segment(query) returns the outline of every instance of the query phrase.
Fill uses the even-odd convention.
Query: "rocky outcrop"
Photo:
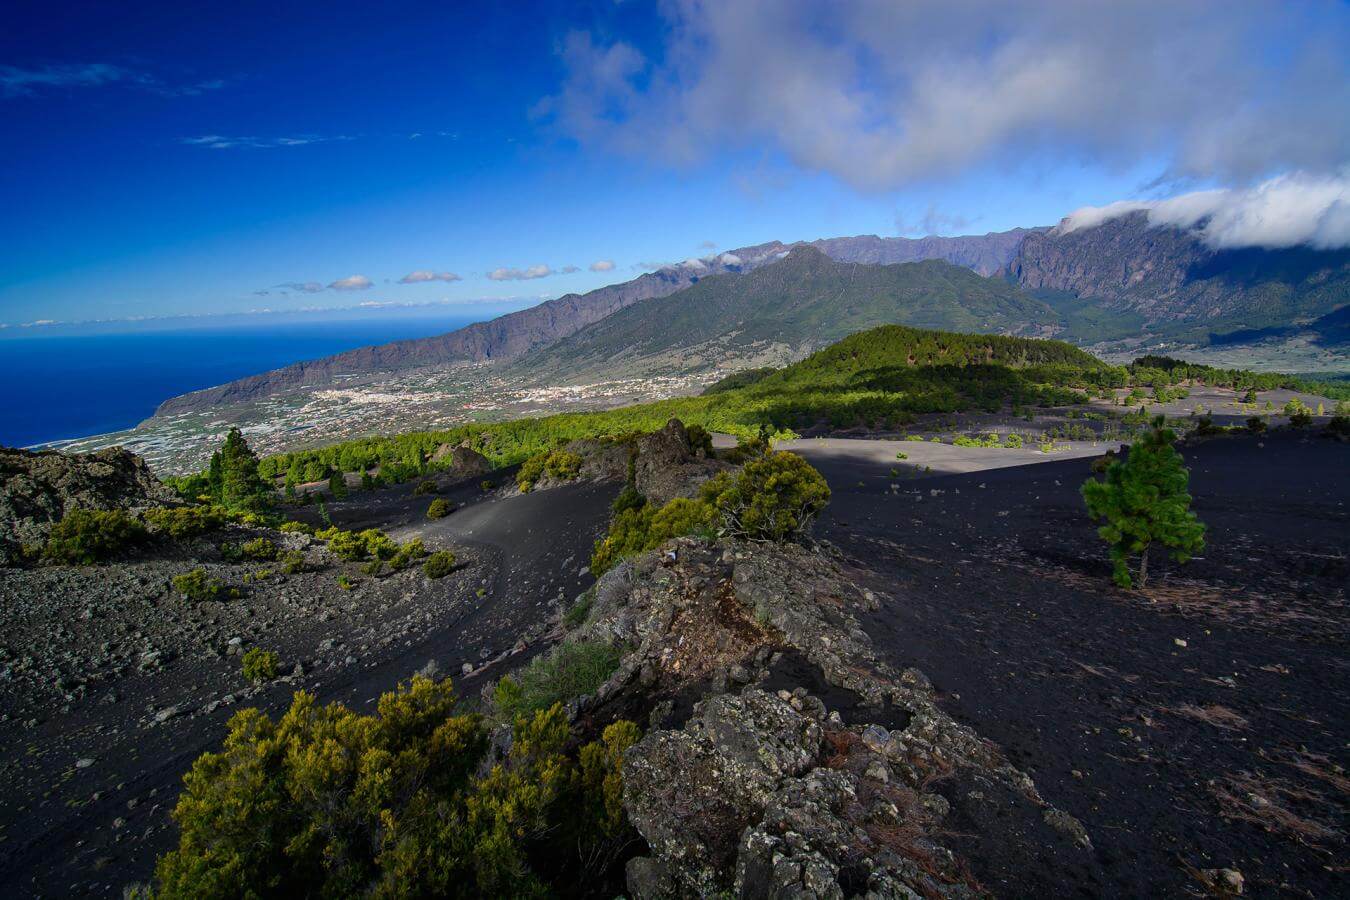
[[[691,444],[686,426],[677,419],[672,419],[661,429],[638,439],[635,466],[636,487],[650,502],[661,505],[678,496],[693,497],[703,483],[727,466],[711,458]]]
[[[0,564],[10,564],[21,546],[44,543],[50,527],[72,509],[139,509],[174,501],[174,494],[153,475],[140,457],[115,446],[89,454],[67,454],[55,451],[30,451],[0,447]]]
[[[941,840],[953,803],[938,787],[979,782],[1001,806],[990,827],[1009,829],[998,840],[1023,841],[1012,822],[1045,822],[1070,849],[1088,839],[1074,818],[1044,802],[1030,778],[1010,764],[999,749],[940,710],[927,680],[917,671],[894,672],[878,661],[855,614],[890,601],[857,587],[838,562],[804,547],[719,543],[684,538],[609,571],[596,586],[590,615],[578,638],[619,642],[632,648],[608,683],[577,705],[578,716],[599,722],[618,717],[645,719],[651,729],[624,757],[625,809],[651,851],[627,864],[628,890],[633,897],[969,897],[980,892],[960,860]]]
[[[432,455],[431,462],[442,463],[449,459],[445,471],[456,479],[462,479],[483,476],[492,471],[492,465],[487,457],[468,446],[443,444]]]
[[[1105,307],[1140,313],[1149,323],[1230,323],[1250,326],[1287,325],[1295,319],[1328,313],[1350,301],[1350,250],[1322,251],[1305,247],[1271,250],[1260,248],[1212,250],[1192,231],[1150,225],[1146,212],[1138,211],[1089,227],[1066,231],[1061,228],[1027,234],[1007,267],[1007,274],[1027,289],[1057,291],[1100,300]]]

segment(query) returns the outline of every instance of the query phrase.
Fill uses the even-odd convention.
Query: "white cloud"
[[[556,273],[550,267],[544,264],[536,264],[525,269],[509,268],[498,268],[491,271],[487,274],[488,278],[495,281],[520,280],[529,280],[547,277]]]
[[[679,264],[684,268],[696,271],[706,269],[707,265],[703,260],[696,258],[688,258]]]
[[[1280,249],[1304,244],[1321,249],[1350,248],[1350,167],[1335,176],[1323,176],[1298,173],[1273,178],[1251,188],[1222,189],[1193,192],[1158,201],[1121,201],[1102,207],[1086,207],[1069,214],[1057,228],[1063,233],[1089,228],[1131,212],[1146,210],[1150,224],[1197,231],[1208,246],[1219,249],[1255,246]]]
[[[718,258],[718,262],[725,266],[733,266],[743,264],[742,258],[730,252],[722,253]]]
[[[435,281],[452,282],[463,280],[460,275],[450,272],[438,272],[430,270],[417,270],[411,272],[399,279],[399,283],[406,284],[426,283]]]
[[[39,90],[46,90],[124,84],[168,97],[193,96],[226,87],[226,79],[213,79],[195,83],[167,84],[150,74],[104,63],[54,65],[28,69],[0,64],[0,95],[8,98],[34,96]]]
[[[373,281],[364,275],[354,274],[335,281],[328,285],[329,288],[338,291],[354,291],[370,289],[373,285]]]
[[[616,266],[613,260],[604,259],[593,262],[588,269],[593,272],[608,272],[614,270]]]
[[[1337,2],[1286,4],[1268,0],[1240,3],[1206,0],[1161,5],[1153,0],[1030,0],[1024,4],[996,0],[841,0],[824,6],[811,0],[670,0],[660,6],[670,21],[664,44],[648,56],[634,44],[575,31],[561,45],[566,80],[534,110],[572,138],[637,155],[659,154],[672,163],[693,163],[730,146],[780,152],[802,169],[827,172],[863,190],[884,190],[921,180],[958,175],[976,166],[1095,162],[1110,167],[1164,160],[1167,179],[1208,178],[1243,184],[1291,169],[1327,173],[1350,158],[1350,8]]]
[[[560,270],[560,274],[572,274],[580,271],[579,267],[572,265],[567,265]]]

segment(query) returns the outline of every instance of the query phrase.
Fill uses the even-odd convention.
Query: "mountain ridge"
[[[440,335],[360,348],[315,360],[304,361],[165,400],[156,411],[156,416],[196,411],[216,406],[247,402],[292,389],[330,384],[337,378],[452,364],[514,359],[571,334],[620,309],[642,301],[675,293],[710,275],[748,271],[775,260],[795,246],[807,244],[825,247],[830,256],[845,262],[896,263],[951,255],[958,264],[972,263],[992,273],[1005,268],[1021,238],[1035,229],[1018,228],[1009,231],[956,237],[903,238],[868,235],[786,243],[772,241],[663,267],[630,280],[581,294],[569,294],[526,309]]]

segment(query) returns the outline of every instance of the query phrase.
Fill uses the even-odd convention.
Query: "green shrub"
[[[435,498],[430,504],[426,512],[427,519],[438,519],[446,517],[454,510],[454,506],[448,501],[443,498]]]
[[[415,488],[413,492],[414,496],[417,496],[438,493],[439,489],[435,481],[428,479],[420,482]]]
[[[345,499],[348,495],[348,490],[344,473],[340,471],[333,473],[330,477],[328,483],[331,496],[335,499]]]
[[[571,751],[572,733],[559,706],[516,720],[507,758],[487,766],[488,735],[478,715],[459,711],[450,682],[417,678],[380,698],[374,716],[362,716],[337,703],[320,706],[312,695],[298,691],[289,710],[277,722],[255,708],[234,715],[222,751],[201,755],[186,776],[173,816],[180,830],[178,846],[157,861],[157,895],[163,899],[207,897],[288,896],[462,897],[551,895],[595,881],[634,837],[623,816],[621,760],[640,733],[630,721],[606,727],[600,740]]]
[[[314,534],[314,528],[306,523],[295,521],[288,521],[281,524],[278,529],[283,533]]]
[[[611,510],[613,514],[617,515],[626,511],[639,509],[647,503],[646,498],[632,485],[626,485],[612,503]]]
[[[814,518],[829,502],[830,490],[824,478],[800,456],[781,450],[749,462],[735,478],[723,472],[703,486],[700,498],[714,508],[719,518],[722,532],[734,537],[750,540],[784,541],[804,533]]]
[[[243,556],[248,559],[263,561],[275,560],[279,552],[275,543],[266,537],[259,537],[243,544],[240,549]]]
[[[595,597],[595,592],[593,588],[584,593],[564,614],[562,619],[565,629],[572,630],[584,624],[590,613]]]
[[[378,529],[367,529],[360,532],[344,531],[334,528],[317,533],[316,537],[328,540],[328,549],[340,558],[349,561],[358,561],[373,557],[377,559],[388,560],[398,553],[399,545]]]
[[[230,518],[226,510],[216,506],[186,506],[188,507],[154,508],[146,511],[143,516],[146,523],[153,530],[178,540],[190,538],[222,528]]]
[[[92,565],[123,553],[142,541],[146,535],[145,527],[121,510],[98,510],[74,509],[67,513],[51,530],[42,552],[43,558],[51,562],[76,565]]]
[[[711,457],[714,451],[712,435],[707,429],[699,424],[688,425],[686,431],[691,448],[695,453],[707,457]]]
[[[242,658],[242,673],[247,680],[254,683],[261,683],[273,680],[277,677],[279,670],[279,657],[277,653],[255,647],[247,651]]]
[[[361,573],[372,576],[379,575],[383,569],[384,565],[384,561],[377,558],[368,561],[361,566]]]
[[[522,463],[517,475],[517,484],[521,491],[529,492],[541,477],[548,475],[559,480],[572,480],[578,476],[582,462],[581,457],[577,454],[560,449],[555,449],[531,456]]]
[[[906,435],[903,439],[910,442],[923,442],[925,439],[921,435],[913,434],[909,434],[911,435]]]
[[[1009,449],[1019,449],[1023,447],[1023,439],[1021,435],[1016,433],[1009,433],[1004,439],[1002,446]]]
[[[1114,581],[1122,587],[1131,587],[1134,581],[1128,566],[1130,558],[1137,555],[1140,559],[1137,577],[1140,588],[1147,585],[1148,555],[1153,543],[1163,545],[1177,562],[1184,562],[1203,548],[1205,527],[1190,510],[1191,497],[1187,491],[1189,474],[1173,445],[1175,434],[1164,427],[1162,417],[1158,417],[1149,433],[1131,446],[1124,460],[1112,463],[1106,471],[1104,480],[1089,479],[1080,489],[1092,520],[1105,520],[1097,534],[1110,545]]]
[[[400,571],[410,565],[415,561],[426,556],[428,552],[420,538],[415,538],[401,545],[398,551],[389,561],[391,571]]]
[[[489,479],[485,479],[480,482],[480,490],[485,493],[494,490],[497,486],[494,480]]]
[[[194,601],[223,601],[237,598],[241,595],[239,589],[228,586],[219,580],[209,576],[203,568],[196,568],[186,573],[172,578],[172,586],[187,599]]]
[[[283,553],[280,559],[283,570],[286,574],[298,574],[310,570],[308,561],[303,551],[297,550],[288,550]]]
[[[1259,434],[1267,430],[1267,423],[1263,418],[1256,416],[1251,416],[1246,421],[1246,427],[1248,431],[1255,434]]]
[[[590,641],[564,641],[545,654],[536,657],[526,666],[513,676],[505,676],[499,682],[494,692],[495,713],[502,721],[511,721],[523,715],[531,715],[560,703],[565,703],[577,697],[594,693],[618,667],[622,654],[621,649],[604,642]]]
[[[590,569],[598,577],[624,558],[656,548],[671,538],[705,530],[710,531],[716,519],[714,508],[707,501],[676,498],[657,510],[649,504],[624,510],[615,516],[608,535],[594,546]]]
[[[1336,438],[1342,440],[1350,439],[1350,416],[1342,413],[1338,413],[1331,418],[1324,427],[1324,432],[1327,436]]]
[[[427,578],[438,579],[449,575],[454,569],[456,562],[456,555],[449,551],[442,550],[434,552],[427,556],[423,565],[423,571]]]
[[[345,574],[338,574],[337,581],[338,587],[343,590],[348,591],[354,589],[355,584],[349,576]]]

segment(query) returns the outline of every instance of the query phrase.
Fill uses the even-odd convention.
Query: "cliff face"
[[[1350,301],[1350,250],[1320,251],[1307,248],[1213,250],[1194,234],[1169,227],[1151,227],[1144,212],[1136,212],[1093,227],[1062,234],[1058,229],[1027,234],[1007,266],[1007,273],[1026,289],[1048,289],[1101,300],[1103,306],[1141,313],[1150,324],[1223,328],[1286,325],[1296,318],[1323,315]]]
[[[296,364],[166,400],[155,415],[168,415],[245,402],[297,388],[329,384],[338,376],[363,375],[458,363],[516,359],[534,349],[554,343],[619,310],[645,300],[667,296],[692,285],[708,275],[745,272],[774,261],[794,246],[775,241],[734,250],[693,264],[672,265],[625,282],[582,294],[570,294],[534,307],[441,335],[355,349],[341,354]],[[990,274],[1004,267],[1027,230],[1017,229],[1008,232],[966,237],[909,239],[866,236],[820,240],[811,243],[840,262],[893,263],[938,258]]]

